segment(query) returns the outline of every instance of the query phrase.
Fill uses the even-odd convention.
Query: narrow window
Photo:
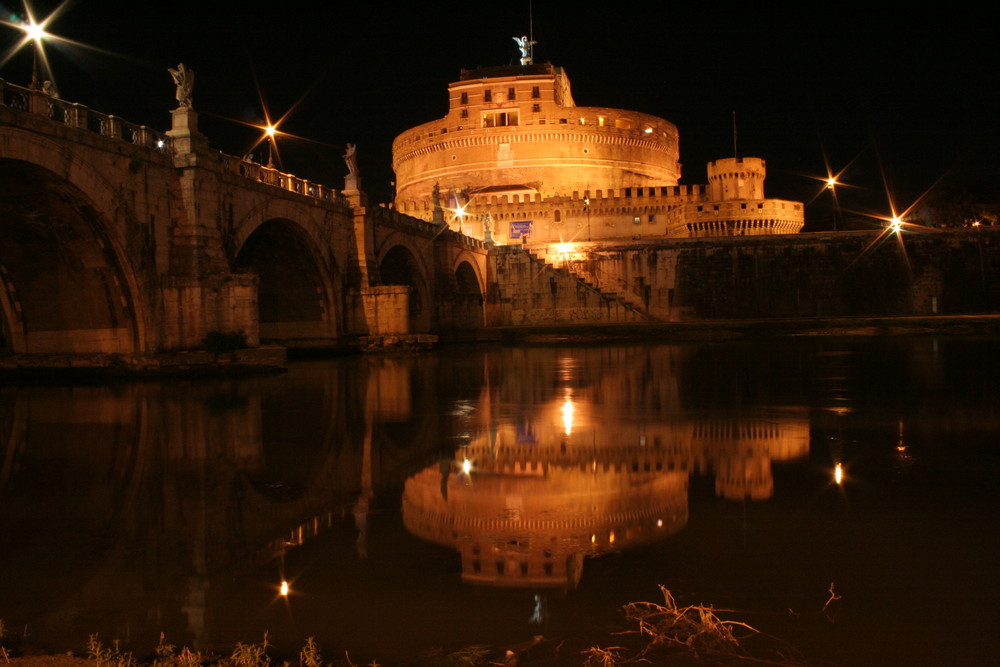
[[[492,100],[492,92],[489,88],[484,91],[484,102],[491,102]]]
[[[508,90],[508,95],[507,95],[509,100],[515,100],[516,98],[516,91],[514,87],[509,87]]]
[[[461,95],[461,104],[463,105],[467,105],[468,103],[468,92],[462,92]]]
[[[466,109],[462,109],[461,112],[461,118],[467,118],[468,116],[468,110]]]
[[[539,99],[540,97],[540,90],[539,86],[533,86],[532,89],[532,95],[531,95],[533,99]]]
[[[540,104],[536,103],[535,102],[532,106],[532,111],[536,113],[540,112]]]

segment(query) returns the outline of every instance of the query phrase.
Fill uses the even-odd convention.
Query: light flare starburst
[[[35,60],[33,75],[37,78],[39,61],[42,67],[42,76],[52,81],[53,77],[46,51],[44,47],[46,43],[62,43],[83,46],[78,43],[49,32],[49,27],[56,20],[69,4],[69,0],[63,2],[45,18],[41,19],[36,18],[35,13],[29,2],[24,0],[23,5],[25,18],[21,19],[15,16],[11,16],[7,19],[0,19],[0,25],[17,30],[22,33],[21,39],[7,50],[0,58],[0,67],[6,65],[16,54],[29,45],[33,48]]]

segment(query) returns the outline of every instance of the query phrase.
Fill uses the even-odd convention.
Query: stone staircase
[[[622,294],[604,291],[581,279],[565,268],[556,267],[531,252],[516,246],[496,247],[490,254],[495,267],[496,281],[493,286],[494,296],[490,305],[489,319],[492,326],[545,326],[649,322],[656,321],[646,314],[637,299],[622,298]]]

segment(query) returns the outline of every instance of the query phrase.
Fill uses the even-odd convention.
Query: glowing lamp
[[[834,475],[834,479],[836,484],[841,485],[843,482],[843,467],[841,463],[837,463],[835,466]]]
[[[48,36],[43,26],[36,23],[31,19],[22,26],[22,28],[29,39],[36,42],[40,42]]]
[[[282,580],[280,587],[280,596],[287,597],[289,593],[289,584],[287,580]]]

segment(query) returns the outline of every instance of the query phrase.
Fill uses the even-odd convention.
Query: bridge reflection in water
[[[7,637],[6,644],[81,651],[89,632],[123,639],[130,649],[149,652],[163,631],[171,643],[203,648],[256,639],[267,628],[289,648],[314,634],[323,646],[382,661],[431,646],[525,635],[533,593],[557,605],[559,591],[577,602],[560,614],[614,613],[622,595],[655,595],[655,584],[702,567],[714,573],[698,590],[765,582],[780,605],[800,605],[824,593],[828,576],[861,581],[876,577],[889,596],[907,591],[872,564],[888,559],[911,573],[944,548],[926,544],[925,529],[948,532],[968,525],[963,505],[941,522],[918,509],[912,519],[895,512],[880,528],[899,545],[923,544],[922,550],[896,547],[870,553],[861,543],[809,538],[812,529],[838,530],[842,540],[863,532],[849,521],[860,514],[861,489],[852,490],[852,517],[838,513],[845,493],[831,482],[832,463],[843,461],[847,480],[867,474],[866,494],[887,486],[942,509],[954,495],[946,467],[930,476],[922,465],[934,447],[979,441],[977,429],[994,432],[989,410],[998,393],[985,375],[969,376],[967,360],[997,357],[953,355],[963,380],[954,383],[935,341],[922,341],[869,352],[803,340],[795,344],[756,349],[746,345],[472,348],[408,357],[350,358],[295,364],[287,375],[241,380],[76,386],[0,387],[0,616],[9,628],[28,628],[28,637]],[[790,500],[810,505],[825,497],[837,511],[761,552],[714,543],[729,533],[725,507],[748,509],[759,524]],[[630,554],[630,572],[615,572],[613,590],[585,573]],[[975,461],[968,474],[984,482],[996,471],[995,458]],[[990,589],[946,579],[966,596]],[[706,497],[719,505],[721,525],[703,511]],[[406,625],[411,638],[386,638],[384,629]],[[276,604],[279,581],[291,582],[291,597]],[[991,554],[986,533],[973,553]],[[695,548],[691,534],[712,544]],[[969,565],[990,581],[976,559]],[[726,565],[740,553],[740,569]],[[786,581],[775,572],[792,566]],[[693,552],[704,564],[682,559]]]

